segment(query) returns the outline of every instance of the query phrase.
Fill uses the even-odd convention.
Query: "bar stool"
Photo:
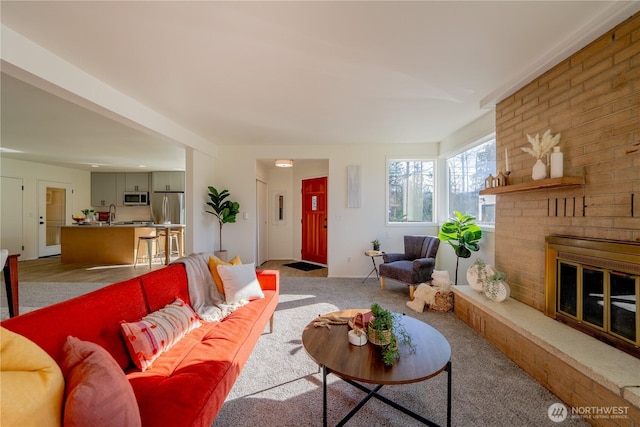
[[[179,233],[178,231],[170,231],[169,236],[170,240],[169,245],[170,256],[173,255],[182,256],[182,251],[180,250]],[[161,231],[158,235],[160,237],[167,238],[167,235],[165,231]],[[175,250],[174,252],[173,245],[175,241]]]
[[[135,268],[139,259],[144,258],[140,256],[140,243],[145,242],[147,246],[147,256],[149,264],[149,268],[152,268],[152,264],[153,258],[158,256],[158,246],[159,241],[158,236],[138,236],[138,243],[136,253],[136,258],[134,264]],[[154,243],[155,241],[155,252],[153,249]]]

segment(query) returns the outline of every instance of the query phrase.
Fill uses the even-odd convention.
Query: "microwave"
[[[149,192],[124,192],[124,197],[123,204],[126,206],[130,206],[149,205]]]

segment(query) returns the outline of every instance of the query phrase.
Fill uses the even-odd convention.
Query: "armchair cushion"
[[[420,258],[418,259],[413,260],[413,269],[416,271],[420,271],[420,269],[425,268],[431,268],[431,272],[435,266],[435,258]]]
[[[383,255],[383,259],[384,263],[388,263],[407,259],[405,254],[403,253],[384,253]]]

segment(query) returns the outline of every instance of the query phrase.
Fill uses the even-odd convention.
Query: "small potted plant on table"
[[[406,345],[413,351],[415,350],[411,337],[398,320],[397,315],[383,308],[375,302],[371,307],[372,317],[368,326],[368,338],[370,342],[381,347],[383,360],[386,366],[391,366],[400,356],[400,350],[399,348],[401,344]]]
[[[96,211],[93,209],[88,208],[81,211],[84,214],[85,218],[85,222],[93,222],[95,219]]]

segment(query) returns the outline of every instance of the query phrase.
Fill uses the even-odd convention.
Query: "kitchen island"
[[[109,225],[105,223],[74,225],[61,227],[61,263],[70,263],[110,265],[135,264],[136,252],[139,236],[152,236],[156,234],[156,225],[124,224]],[[146,245],[140,245],[141,256],[146,256]]]

